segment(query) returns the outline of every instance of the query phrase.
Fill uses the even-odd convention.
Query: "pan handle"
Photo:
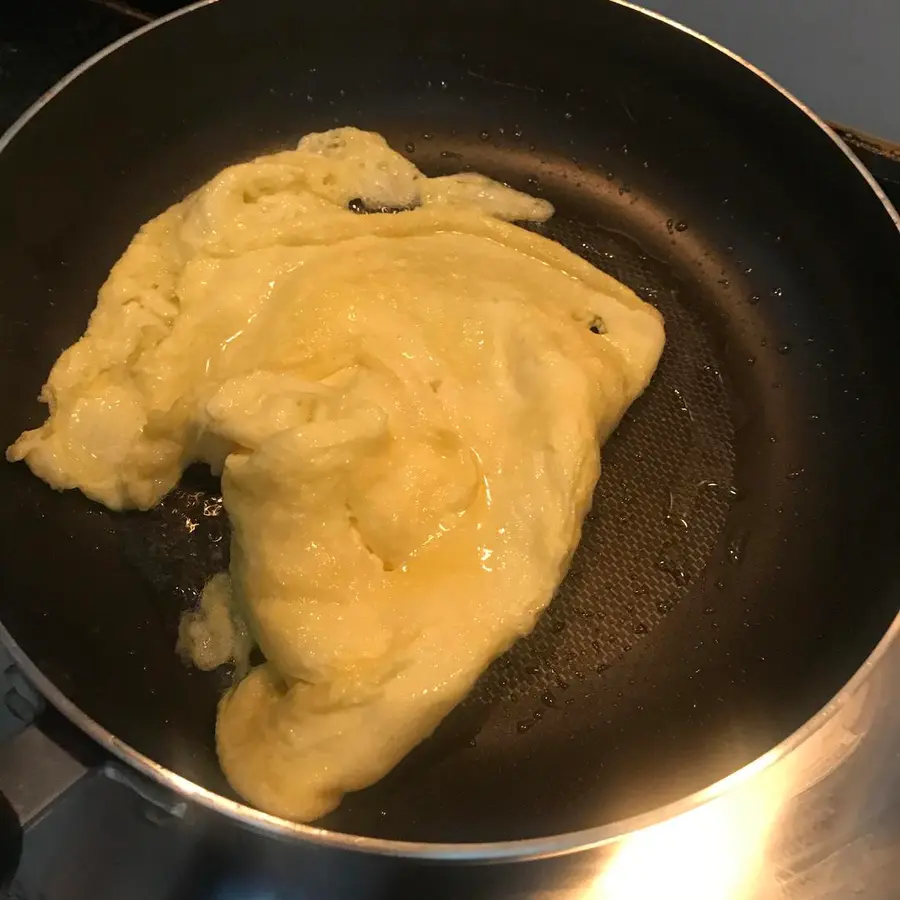
[[[74,793],[78,784],[90,795],[98,778],[122,784],[144,800],[144,815],[151,822],[185,817],[188,805],[182,798],[114,759],[82,735],[55,710],[47,705],[41,695],[21,673],[0,644],[0,898],[18,894],[15,879],[20,868],[34,867],[35,860],[28,860],[28,842],[24,839],[30,828],[39,826],[44,817],[57,802]]]
[[[82,779],[89,769],[34,725],[30,725],[0,744],[0,896],[5,895],[17,871],[21,857],[25,829],[40,818],[55,801]]]
[[[0,692],[4,709],[0,714],[0,896],[7,896],[20,864],[26,827],[41,816],[57,797],[66,792],[88,769],[33,725],[46,708],[43,699],[22,676],[5,651],[0,648]]]
[[[52,817],[58,806],[73,804],[75,809],[94,809],[99,797],[108,797],[104,783],[112,782],[122,786],[142,800],[137,808],[142,819],[158,825],[185,818],[188,811],[187,801],[91,744],[90,746],[50,709],[32,724],[0,743],[0,898],[25,896],[34,886],[29,887],[43,863],[29,848],[28,832],[37,829],[34,847],[45,846],[40,836],[45,818]],[[51,835],[55,826],[48,822]]]
[[[0,792],[15,814],[23,829],[38,820],[53,803],[79,781],[90,769],[49,737],[37,725],[30,725],[0,745]]]
[[[21,857],[23,841],[23,830],[19,817],[11,804],[4,796],[0,795],[0,896],[5,897],[11,886],[19,865]]]

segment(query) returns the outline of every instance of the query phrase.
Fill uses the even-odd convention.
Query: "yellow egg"
[[[565,573],[599,473],[599,446],[652,377],[665,340],[660,315],[625,287],[560,246],[510,222],[548,219],[552,206],[473,173],[428,179],[377,135],[346,128],[304,137],[297,149],[234,166],[145,226],[113,269],[83,338],[59,358],[43,391],[52,413],[44,426],[22,435],[7,453],[56,487],[75,487],[111,508],[150,507],[161,499],[191,462],[204,461],[222,475],[223,498],[233,526],[230,582],[217,575],[200,609],[182,625],[181,644],[203,668],[246,655],[245,626],[267,657],[220,704],[216,739],[223,771],[240,795],[264,810],[297,820],[314,820],[337,805],[344,794],[379,780],[459,703],[491,661],[532,628]],[[407,209],[359,216],[347,205]]]

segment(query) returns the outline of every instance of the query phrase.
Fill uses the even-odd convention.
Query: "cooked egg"
[[[218,711],[217,744],[221,765],[232,786],[253,805],[293,820],[314,820],[335,807],[344,795],[379,780],[462,700],[489,663],[532,628],[565,573],[599,474],[599,447],[653,375],[665,340],[661,316],[628,289],[557,244],[510,223],[548,219],[551,205],[474,174],[428,179],[376,134],[345,128],[305,137],[296,149],[232,167],[142,228],[108,278],[84,336],[58,359],[41,394],[51,413],[41,428],[24,433],[7,452],[56,488],[75,488],[114,509],[152,507],[172,488],[190,462],[205,461],[219,474],[232,528],[231,567],[209,584],[202,606],[182,623],[180,645],[203,669],[247,656],[246,628],[266,658],[223,697]],[[359,215],[360,208],[406,210]]]

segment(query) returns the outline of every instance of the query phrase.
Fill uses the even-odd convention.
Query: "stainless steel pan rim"
[[[47,679],[0,623],[0,637],[23,675],[71,722],[116,757],[162,785],[207,808],[262,833],[325,847],[389,856],[448,861],[490,862],[545,858],[598,847],[616,841],[629,834],[675,818],[720,797],[768,769],[793,752],[834,717],[860,688],[900,634],[900,611],[876,647],[837,695],[808,721],[779,744],[733,774],[693,794],[645,814],[599,827],[541,838],[485,843],[422,843],[379,839],[338,833],[272,816],[198,786],[133,749],[84,713]],[[858,170],[900,232],[900,216],[877,182],[853,152],[820,117],[778,83],[744,59],[705,36],[662,15],[623,0],[607,0],[669,25],[725,55],[770,85],[815,123]],[[179,17],[218,1],[201,0],[146,24],[98,52],[67,75],[39,99],[0,137],[0,153],[44,106],[88,68],[145,33]]]

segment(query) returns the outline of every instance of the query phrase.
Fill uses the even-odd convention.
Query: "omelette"
[[[6,453],[56,489],[76,489],[113,510],[152,508],[176,485],[187,465],[202,461],[219,475],[232,528],[230,569],[213,577],[180,629],[178,648],[203,669],[234,662],[237,682],[220,700],[216,731],[218,758],[233,789],[259,809],[297,821],[313,821],[386,774],[461,701],[490,662],[531,630],[565,574],[598,478],[600,446],[651,379],[665,342],[661,316],[626,287],[561,246],[512,223],[546,221],[554,212],[550,204],[473,173],[428,178],[374,133],[342,128],[304,137],[296,148],[232,166],[143,227],[111,271],[83,337],[59,356],[39,397],[50,409],[44,425],[22,434]],[[266,660],[251,669],[247,659],[255,644]]]

